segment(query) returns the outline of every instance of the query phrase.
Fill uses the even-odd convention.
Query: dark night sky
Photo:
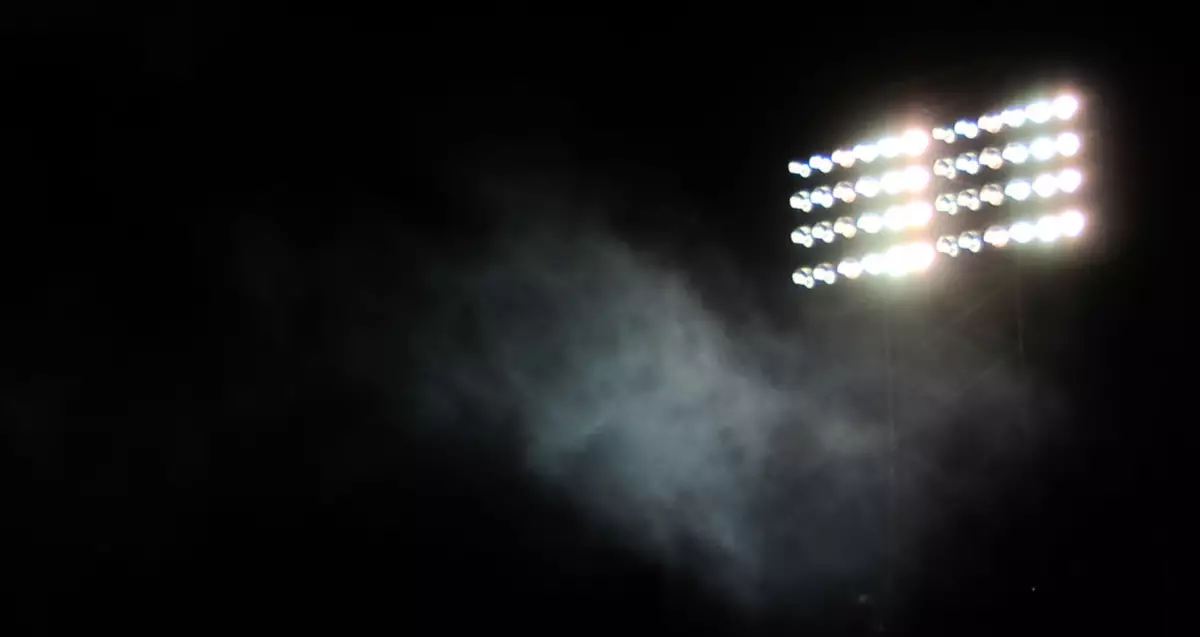
[[[548,480],[530,467],[529,450],[548,443],[559,407],[587,415],[627,403],[648,428],[705,403],[698,421],[755,419],[801,394],[819,415],[805,428],[878,415],[877,397],[855,402],[821,366],[839,355],[829,327],[841,325],[787,279],[795,261],[785,162],[854,138],[860,119],[924,105],[951,113],[985,107],[1030,77],[1078,77],[1100,100],[1095,125],[1102,130],[1103,249],[1086,264],[1033,281],[1029,364],[1055,395],[1054,429],[995,467],[944,464],[944,480],[960,485],[984,504],[937,516],[930,496],[910,509],[938,521],[905,569],[893,625],[920,634],[1072,634],[1114,627],[1131,634],[1166,634],[1180,627],[1179,470],[1169,426],[1176,381],[1163,379],[1181,350],[1186,316],[1168,310],[1165,279],[1144,278],[1158,260],[1141,213],[1155,206],[1145,174],[1171,152],[1148,141],[1183,108],[1160,78],[1181,78],[1189,65],[1169,51],[1136,55],[1118,43],[1035,35],[963,34],[959,42],[1004,42],[987,56],[938,45],[935,33],[869,38],[871,50],[816,56],[838,41],[801,38],[795,16],[597,19],[376,16],[237,10],[177,3],[154,14],[103,15],[79,8],[13,19],[4,38],[3,190],[6,195],[3,496],[5,618],[28,631],[109,624],[168,634],[233,627],[471,631],[867,634],[880,611],[855,603],[860,594],[882,597],[880,461],[796,451],[813,469],[705,482],[687,454],[625,458],[629,450],[568,456],[568,478]],[[669,557],[645,529],[622,519],[668,464],[699,506],[733,507],[774,479],[772,501],[817,531],[787,534],[776,513],[734,527],[756,538],[779,532],[753,595],[732,594],[703,540],[671,539]],[[665,380],[656,397],[588,389],[583,408],[567,382],[630,348],[605,341],[604,316],[629,317],[666,338],[721,340],[721,363],[654,361],[649,371],[677,380],[680,367],[715,371],[692,384]],[[730,433],[770,445],[775,464],[807,435],[773,428],[770,437]],[[981,410],[955,424],[985,428],[994,415]],[[835,491],[864,512],[855,517],[830,503]],[[971,446],[939,434],[941,450]],[[860,362],[838,373],[874,373]]]

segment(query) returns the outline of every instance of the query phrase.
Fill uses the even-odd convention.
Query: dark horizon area
[[[1191,71],[1185,55],[1059,34],[964,34],[948,47],[932,31],[885,37],[804,36],[801,16],[529,19],[328,14],[173,3],[149,13],[66,10],[14,16],[5,32],[4,179],[7,202],[3,496],[5,621],[14,636],[101,628],[176,634],[255,630],[725,634],[1175,634],[1183,627],[1185,477],[1173,425],[1189,322],[1174,300],[1171,267],[1187,251],[1168,249],[1151,211],[1174,215],[1162,186],[1186,110],[1175,85]],[[951,123],[1032,91],[1080,90],[1094,147],[1088,147],[1089,227],[1077,246],[947,266],[935,276],[803,290],[788,278],[807,257],[787,238],[797,219],[786,162],[847,145],[899,120]]]

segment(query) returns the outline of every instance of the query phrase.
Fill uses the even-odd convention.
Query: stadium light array
[[[1031,243],[1052,243],[1081,236],[1086,224],[1086,216],[1071,204],[1085,180],[1079,168],[1058,163],[1075,161],[1084,147],[1078,131],[1057,129],[1074,121],[1081,107],[1077,97],[1066,92],[1051,98],[1040,99],[930,129],[906,128],[902,133],[865,141],[789,164],[789,172],[805,179],[840,171],[833,180],[796,191],[790,198],[791,207],[813,217],[837,206],[837,218],[815,219],[792,230],[791,241],[807,249],[828,250],[825,245],[858,239],[865,235],[905,234],[898,244],[881,250],[800,267],[793,272],[793,282],[807,288],[865,276],[902,276],[927,270],[937,259]],[[942,220],[965,212],[989,215],[1016,213],[1022,218],[984,221],[975,229],[950,233],[941,230]],[[1022,209],[1032,203],[1064,199],[1062,211],[1026,218]],[[858,177],[839,173],[866,164],[885,166]],[[964,146],[951,154],[936,153],[935,143]],[[1010,139],[1001,134],[1019,129]],[[929,155],[924,164],[913,162]]]

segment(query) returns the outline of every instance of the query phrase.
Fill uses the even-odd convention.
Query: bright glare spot
[[[1076,237],[1080,235],[1084,229],[1085,221],[1084,215],[1076,210],[1071,210],[1063,213],[1060,217],[1060,224],[1062,232],[1065,236],[1072,237]]]
[[[877,213],[869,212],[861,215],[857,222],[857,227],[861,230],[869,234],[875,234],[881,231],[884,225],[884,219]]]
[[[956,171],[951,158],[942,158],[935,161],[933,170],[935,175],[939,177],[943,177],[949,179],[954,179],[956,175]]]
[[[914,244],[897,246],[890,249],[884,254],[884,269],[890,276],[902,276],[911,272],[927,269],[937,255],[934,248],[928,244],[916,243]]]
[[[869,198],[877,196],[880,192],[881,186],[879,180],[873,177],[862,177],[855,183],[855,189],[857,193]]]
[[[878,148],[872,144],[859,144],[854,147],[853,152],[855,158],[861,161],[869,163],[878,158],[879,154]]]
[[[908,210],[908,223],[912,226],[922,226],[928,223],[933,218],[933,209],[928,203],[922,202],[916,202],[909,205]]]
[[[983,148],[979,156],[979,162],[983,165],[994,170],[1001,168],[1003,164],[1003,158],[1000,150],[993,147]]]
[[[808,191],[799,191],[792,196],[790,200],[790,204],[792,208],[800,210],[807,213],[812,211],[813,205]]]
[[[954,132],[957,134],[969,139],[975,139],[979,134],[979,126],[974,122],[967,120],[960,120],[954,124]]]
[[[1021,179],[1011,181],[1006,187],[1005,192],[1006,196],[1017,201],[1023,201],[1029,198],[1032,193],[1032,186],[1028,181]]]
[[[1054,175],[1044,174],[1037,177],[1032,184],[1033,191],[1040,197],[1049,197],[1057,193],[1058,189],[1058,180]]]
[[[1001,118],[1005,126],[1012,128],[1019,128],[1025,124],[1027,115],[1023,108],[1010,108],[1002,112]]]
[[[872,275],[878,275],[883,272],[885,265],[884,257],[878,254],[869,254],[863,257],[861,265],[865,272]]]
[[[856,195],[852,184],[847,181],[843,181],[836,184],[833,189],[832,193],[835,198],[844,202],[849,203],[854,202]]]
[[[863,272],[863,265],[857,259],[851,258],[846,258],[838,265],[837,272],[843,276],[850,279],[857,279]]]
[[[1039,124],[1047,122],[1052,116],[1052,106],[1050,102],[1045,100],[1032,103],[1026,107],[1026,113],[1030,121]]]
[[[810,289],[814,287],[816,282],[812,268],[806,267],[801,267],[794,271],[792,278],[793,282],[798,285],[801,285]]]
[[[1034,225],[1028,222],[1020,221],[1012,225],[1009,232],[1010,238],[1018,243],[1027,243],[1035,238],[1036,232]]]
[[[1004,192],[1002,187],[997,184],[986,184],[981,190],[979,196],[980,200],[993,206],[998,206],[1002,204],[1004,199]]]
[[[1042,137],[1033,141],[1029,148],[1030,153],[1035,160],[1041,161],[1045,161],[1055,156],[1057,148],[1054,140],[1048,137]]]
[[[839,149],[832,154],[832,161],[841,166],[847,168],[852,167],[855,162],[855,156],[853,152],[849,150]]]
[[[1029,150],[1024,144],[1016,143],[1011,143],[1006,145],[1002,153],[1003,160],[1016,164],[1024,163],[1028,158],[1029,154]]]
[[[888,194],[895,194],[900,192],[905,189],[906,184],[905,175],[901,170],[887,171],[882,177],[881,184],[883,191]]]
[[[902,151],[905,155],[912,156],[917,156],[923,153],[929,144],[929,138],[923,131],[913,129],[905,132],[902,136],[900,142]]]
[[[1052,107],[1056,118],[1063,120],[1070,119],[1076,112],[1079,105],[1078,101],[1074,96],[1068,95],[1062,95],[1054,100]]]
[[[936,243],[936,250],[949,256],[954,257],[958,256],[960,249],[955,237],[951,235],[946,235],[939,238]]]
[[[955,215],[959,209],[953,194],[943,194],[938,196],[935,202],[935,207],[938,211],[946,213],[950,215]]]
[[[959,193],[957,197],[956,202],[959,207],[963,207],[973,211],[978,211],[981,207],[981,202],[978,191],[974,189],[968,189]]]
[[[814,244],[811,227],[806,226],[801,226],[792,231],[791,235],[791,239],[793,243],[801,245],[805,247],[810,247]]]
[[[885,212],[883,218],[885,224],[891,231],[898,231],[907,227],[909,214],[907,208],[901,205],[892,205]]]
[[[1009,230],[1005,227],[996,225],[988,228],[985,233],[983,239],[985,242],[997,247],[1004,247],[1008,242],[1010,237]]]
[[[894,158],[900,155],[902,148],[900,139],[896,137],[887,137],[879,141],[878,146],[880,155],[886,158]]]
[[[1082,177],[1081,173],[1077,170],[1071,169],[1066,169],[1059,174],[1057,180],[1057,185],[1063,192],[1072,193],[1081,185]]]
[[[982,116],[979,119],[979,127],[984,130],[990,133],[997,133],[1001,131],[1004,124],[1000,114],[991,114]]]
[[[903,177],[905,190],[912,192],[918,192],[924,189],[930,180],[930,175],[923,167],[917,166],[909,166],[904,170]]]
[[[955,163],[955,168],[971,175],[979,174],[980,166],[979,158],[976,152],[969,152],[959,155]]]
[[[1037,237],[1040,241],[1049,243],[1055,241],[1062,235],[1061,222],[1059,216],[1045,216],[1038,220],[1035,230]]]
[[[1077,154],[1081,146],[1081,142],[1079,136],[1074,133],[1068,132],[1059,135],[1056,141],[1057,152],[1066,157],[1071,157]]]

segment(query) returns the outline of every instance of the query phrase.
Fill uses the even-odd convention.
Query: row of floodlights
[[[957,214],[962,207],[975,212],[985,203],[998,207],[1007,199],[1023,202],[1035,195],[1042,198],[1048,198],[1061,193],[1070,194],[1078,190],[1082,182],[1082,175],[1077,169],[1069,168],[1055,173],[1044,173],[1031,180],[1021,178],[1011,180],[1004,186],[994,183],[987,184],[979,189],[969,188],[956,193],[942,193],[935,199],[934,206],[935,210],[952,215]]]
[[[1030,160],[1044,162],[1059,156],[1064,157],[1074,157],[1079,151],[1081,143],[1077,134],[1070,132],[1060,134],[1057,138],[1045,137],[1038,138],[1029,143],[1011,143],[1002,148],[988,147],[977,153],[972,151],[960,154],[955,158],[947,157],[936,160],[933,166],[934,175],[948,179],[954,179],[960,171],[974,176],[984,167],[994,170],[1000,169],[1006,162],[1012,164],[1023,164]]]
[[[791,238],[792,242],[805,247],[812,247],[818,241],[831,244],[838,235],[850,240],[861,231],[868,234],[877,234],[883,230],[900,231],[907,228],[925,226],[933,217],[933,207],[925,202],[914,202],[907,204],[899,204],[891,206],[882,213],[874,212],[865,212],[856,219],[849,216],[841,217],[834,221],[822,221],[811,226],[803,225],[792,231]]]
[[[870,163],[880,158],[891,159],[903,156],[914,157],[922,155],[929,146],[930,138],[947,143],[953,143],[957,137],[973,139],[979,136],[981,130],[991,133],[998,133],[1006,128],[1020,128],[1027,123],[1044,124],[1053,119],[1068,120],[1078,111],[1079,101],[1071,95],[1062,95],[1052,100],[1039,100],[1025,106],[1015,106],[998,113],[981,116],[977,121],[963,119],[957,122],[951,127],[935,127],[930,133],[917,129],[911,129],[898,136],[890,136],[871,142],[864,142],[847,149],[837,149],[830,156],[814,155],[807,162],[793,161],[788,164],[788,171],[806,179],[816,172],[827,174],[833,171],[835,166],[850,168],[859,162]]]
[[[983,115],[976,121],[966,119],[960,120],[951,127],[941,127],[933,129],[932,136],[936,140],[951,144],[959,137],[974,139],[984,132],[995,134],[1007,128],[1011,129],[1020,128],[1027,123],[1044,124],[1054,119],[1069,120],[1077,113],[1079,105],[1078,99],[1071,95],[1063,94],[1052,100],[1039,100],[1024,106],[1014,106],[997,113]]]
[[[1018,221],[1008,226],[995,225],[982,232],[974,230],[957,235],[941,236],[934,245],[918,242],[895,246],[882,253],[870,253],[861,258],[849,257],[835,265],[829,262],[797,268],[791,276],[795,284],[812,289],[818,283],[833,284],[841,277],[854,280],[863,275],[887,275],[898,277],[928,269],[940,253],[954,258],[963,252],[981,252],[985,243],[1001,249],[1012,242],[1024,244],[1037,240],[1048,244],[1063,238],[1074,238],[1082,233],[1085,223],[1084,215],[1075,209],[1061,213],[1045,216],[1035,221]]]
[[[809,191],[803,190],[794,193],[790,200],[791,207],[807,213],[812,211],[815,206],[830,208],[838,201],[850,204],[860,196],[871,198],[884,194],[890,195],[919,192],[927,186],[930,180],[930,174],[925,168],[918,166],[908,166],[907,168],[885,172],[881,177],[865,176],[852,183],[848,181],[839,182],[832,187],[822,186]]]

